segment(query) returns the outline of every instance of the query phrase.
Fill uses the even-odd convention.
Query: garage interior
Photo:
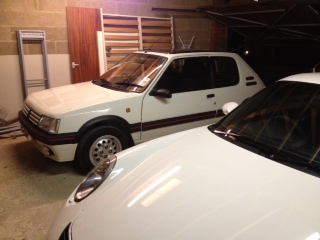
[[[155,11],[174,12],[188,12],[192,14],[200,13],[207,17],[213,21],[222,25],[227,28],[226,47],[226,51],[235,52],[242,56],[255,70],[262,78],[266,84],[270,83],[286,76],[297,73],[313,71],[320,64],[319,57],[320,49],[319,45],[320,37],[319,29],[320,25],[320,6],[318,1],[302,1],[282,0],[274,1],[270,0],[244,1],[227,1],[223,4],[208,6],[200,6],[192,10],[154,8]],[[215,32],[211,32],[211,37],[214,38]]]
[[[200,37],[196,36],[193,49],[235,52],[242,56],[260,76],[266,85],[276,80],[289,75],[304,72],[319,71],[320,57],[320,4],[318,0],[225,0],[213,1],[200,1],[195,5],[179,5],[180,1],[171,1],[177,4],[167,4],[163,1],[153,6],[148,5],[148,14],[156,16],[164,16],[185,19],[203,18],[210,22],[208,33],[202,38],[209,38],[199,44]],[[2,107],[3,102],[0,102],[0,142],[1,190],[0,197],[2,204],[0,208],[0,239],[46,239],[47,232],[59,208],[84,176],[76,171],[71,162],[58,163],[43,157],[30,140],[24,137],[17,127],[19,125],[14,118],[5,119],[11,106]],[[177,48],[181,48],[181,43],[178,36],[185,36],[183,41],[190,44],[195,31],[189,31],[187,27],[178,28],[181,23],[176,22],[174,34],[174,44]],[[4,96],[4,92],[8,91],[6,83],[7,78],[2,67],[0,71],[0,95]],[[73,2],[78,1],[68,1],[68,7],[83,7],[98,8],[106,6],[102,3],[98,6],[92,6],[88,1],[83,1],[85,6]],[[17,47],[16,37],[11,32],[31,27],[25,27],[21,21],[19,25],[11,26],[10,40]],[[8,48],[7,40],[0,36],[0,51],[2,56],[13,55],[6,52]],[[7,12],[0,20],[0,26],[6,26],[10,17]],[[0,5],[4,10],[10,6],[10,1],[3,1]],[[19,87],[18,92],[10,91],[10,96],[23,95]],[[137,14],[126,11],[126,15],[133,15]],[[38,26],[38,28],[45,28],[45,26]],[[25,6],[29,1],[24,1]]]
[[[320,47],[319,49],[320,34],[319,30],[320,24],[320,16],[319,18],[320,6],[318,1],[259,1],[259,4],[245,4],[221,7],[199,7],[198,11],[202,12],[212,19],[222,24],[228,28],[229,33],[227,41],[228,43],[228,51],[235,52],[245,57],[248,62],[260,75],[266,84],[289,75],[298,73],[311,71],[320,63],[319,59]]]

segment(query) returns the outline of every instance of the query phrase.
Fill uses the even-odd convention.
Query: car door
[[[181,58],[173,60],[151,91],[147,93],[143,101],[142,108],[142,128],[141,137],[142,141],[203,125],[213,123],[213,118],[217,115],[216,101],[211,73],[209,57],[190,57],[188,58]],[[168,98],[153,96],[150,92],[162,89],[170,90],[172,97]]]

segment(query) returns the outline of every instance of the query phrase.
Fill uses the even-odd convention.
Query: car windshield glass
[[[103,87],[109,88],[122,91],[141,92],[145,90],[147,86],[151,83],[157,74],[163,66],[167,59],[159,56],[148,54],[133,53],[126,56],[116,65],[101,76],[100,79],[94,80],[93,83]]]
[[[276,161],[283,162],[300,166],[304,168],[314,168],[319,169],[320,163],[320,137],[319,133],[320,127],[320,85],[301,82],[280,81],[272,84],[252,98],[247,100],[218,123],[211,127],[212,131],[218,135],[236,144],[241,143],[241,147],[247,148]]]

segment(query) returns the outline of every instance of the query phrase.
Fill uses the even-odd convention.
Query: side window
[[[211,63],[213,74],[214,87],[217,88],[226,87],[236,85],[239,83],[239,74],[237,64],[235,60],[233,58],[229,57],[211,57]]]
[[[178,81],[179,75],[179,70],[175,61],[174,61],[170,63],[170,64],[162,75],[155,87],[155,89],[164,89],[169,90],[173,93]]]
[[[177,93],[202,90],[208,89],[213,87],[213,83],[211,78],[209,62],[209,57],[194,57],[192,58],[183,58],[172,61],[170,65],[163,74],[156,86],[156,89],[160,89],[162,88],[170,90],[173,93]]]

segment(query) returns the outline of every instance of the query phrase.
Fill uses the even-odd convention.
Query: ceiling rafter
[[[253,1],[249,1],[245,4],[232,4],[232,0],[225,4],[198,7],[196,10],[213,20],[216,21],[243,36],[250,41],[262,41],[269,40],[272,38],[276,39],[283,36],[290,40],[295,39],[295,40],[299,39],[315,41],[320,41],[320,33],[319,29],[320,25],[320,19],[318,9],[320,9],[320,1],[309,1],[305,0],[301,1],[279,0],[260,0],[259,2]]]

